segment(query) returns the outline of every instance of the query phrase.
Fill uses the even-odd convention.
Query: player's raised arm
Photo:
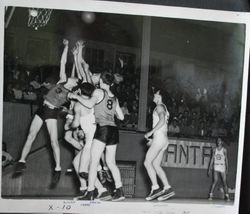
[[[71,77],[75,77],[75,71],[76,69],[75,62],[72,67]]]
[[[60,78],[58,82],[56,83],[58,84],[64,82],[66,82],[67,78],[66,73],[66,65],[67,59],[68,49],[68,45],[69,43],[67,39],[64,39],[63,42],[64,45],[64,49],[61,57],[60,66],[60,71],[59,78]]]
[[[77,43],[78,48],[79,46],[78,59],[78,63],[79,63],[82,70],[81,73],[83,72],[85,79],[86,82],[92,83],[91,75],[92,75],[89,69],[89,66],[83,58],[83,53],[82,55],[83,49],[84,47],[85,49],[85,42],[81,40],[80,39]]]
[[[72,49],[72,53],[74,57],[74,66],[75,64],[78,80],[79,78],[82,82],[83,80],[83,78],[81,74],[78,61],[77,56],[79,49],[77,46]]]

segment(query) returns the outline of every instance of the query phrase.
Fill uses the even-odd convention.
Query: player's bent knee
[[[106,162],[108,166],[108,168],[112,168],[116,166],[116,165],[115,161],[110,160],[106,159]]]
[[[161,166],[157,163],[153,162],[153,164],[152,164],[155,169],[157,170],[161,170]]]

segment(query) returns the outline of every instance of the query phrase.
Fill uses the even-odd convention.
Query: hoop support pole
[[[12,7],[9,15],[7,19],[5,24],[5,28],[7,28],[14,13],[15,9],[15,7]]]

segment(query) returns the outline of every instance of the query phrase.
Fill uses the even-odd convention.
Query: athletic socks
[[[158,184],[156,185],[152,185],[151,190],[155,190],[159,189],[159,185]]]
[[[122,187],[122,183],[120,182],[119,182],[115,183],[116,190],[117,189],[118,189]]]

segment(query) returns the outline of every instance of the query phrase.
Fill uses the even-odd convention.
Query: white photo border
[[[239,140],[236,185],[235,200],[233,205],[198,204],[188,203],[175,203],[171,202],[167,203],[121,202],[116,203],[112,202],[83,202],[67,200],[22,199],[0,199],[0,211],[5,213],[10,212],[38,212],[61,213],[111,213],[116,212],[130,214],[139,213],[158,214],[173,214],[182,213],[191,214],[210,213],[219,214],[223,213],[232,214],[238,213],[240,196],[241,174],[243,155],[245,124],[248,78],[249,54],[250,41],[249,43],[250,33],[250,14],[243,12],[235,12],[212,10],[175,7],[153,5],[129,3],[99,1],[65,0],[45,0],[41,1],[27,0],[2,0],[0,4],[0,66],[1,74],[0,79],[1,91],[0,95],[1,101],[3,101],[3,74],[4,65],[3,61],[4,51],[4,22],[5,6],[26,7],[32,7],[49,8],[65,10],[84,11],[133,15],[173,18],[190,19],[194,20],[224,22],[245,24],[246,27],[245,36],[244,65],[242,83],[242,94],[241,107]],[[3,103],[0,101],[0,118],[3,118]],[[2,139],[3,131],[1,126],[0,131],[0,135]],[[2,180],[1,171],[0,169],[0,181]],[[0,154],[3,152],[0,149]]]

